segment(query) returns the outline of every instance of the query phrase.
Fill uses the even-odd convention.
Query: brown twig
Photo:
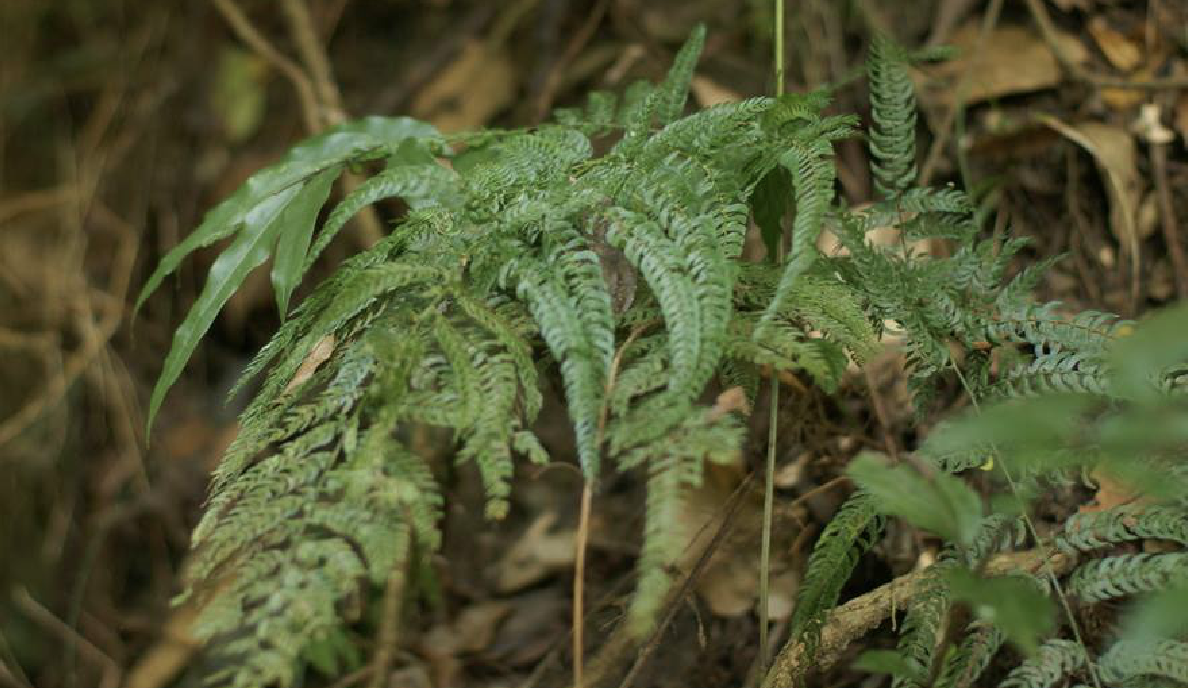
[[[912,598],[930,570],[926,569],[902,576],[833,610],[829,615],[821,634],[817,652],[811,657],[804,654],[805,647],[794,639],[790,640],[777,657],[763,685],[764,688],[794,688],[810,668],[820,671],[830,668],[839,660],[850,643],[876,627],[896,609],[904,606],[903,601]],[[1068,573],[1076,563],[1075,558],[1065,554],[1036,549],[996,556],[989,561],[984,570],[986,576],[995,576],[1018,572],[1037,572],[1049,570],[1057,576]]]
[[[453,60],[467,42],[472,40],[490,21],[496,10],[496,3],[481,2],[462,19],[454,23],[449,34],[436,41],[426,52],[418,56],[417,61],[394,83],[377,95],[370,105],[373,111],[383,113],[406,109],[412,98]]]
[[[394,657],[399,633],[400,615],[405,588],[405,567],[408,562],[400,562],[390,573],[384,592],[379,632],[377,638],[375,655],[368,667],[370,675],[369,688],[382,688],[386,685],[389,668]]]
[[[954,91],[954,97],[949,103],[921,169],[918,179],[919,186],[924,187],[928,185],[942,152],[947,145],[958,115],[962,108],[969,80],[975,66],[984,55],[987,39],[997,24],[1003,4],[1003,0],[992,0],[987,10],[970,59],[960,75]]]
[[[296,91],[302,106],[303,119],[308,132],[313,133],[321,129],[320,109],[313,84],[304,71],[275,48],[255,27],[234,0],[214,0],[214,5],[237,36],[242,41],[262,58],[285,75]]]
[[[311,81],[320,109],[320,120],[326,125],[332,126],[340,123],[347,119],[342,103],[341,93],[333,76],[331,65],[316,31],[305,0],[282,0],[281,7],[285,15],[292,38]]]
[[[1068,72],[1074,78],[1098,88],[1130,89],[1135,90],[1159,90],[1188,88],[1188,77],[1175,77],[1148,79],[1135,79],[1106,76],[1088,71],[1070,57],[1064,49],[1051,18],[1043,4],[1043,0],[1025,0],[1028,8],[1043,38],[1058,61]]]
[[[567,46],[565,51],[553,66],[547,75],[541,88],[535,104],[535,120],[539,122],[545,119],[553,102],[565,68],[574,60],[592,37],[603,18],[609,5],[609,0],[599,0],[581,27],[574,35]]]
[[[283,73],[293,85],[301,103],[304,122],[308,133],[315,134],[327,127],[342,123],[348,116],[342,105],[340,92],[334,80],[329,60],[315,30],[308,9],[303,0],[285,0],[282,4],[294,42],[297,46],[305,66],[304,70],[277,50],[255,27],[234,0],[214,0],[215,5],[236,35],[262,58]],[[383,227],[373,207],[364,207],[353,221],[362,245],[369,248],[384,236]],[[349,194],[362,183],[358,176],[350,172],[344,172],[341,183],[345,194]]]
[[[718,527],[713,536],[703,549],[693,567],[681,582],[680,586],[670,593],[665,609],[665,614],[641,648],[627,674],[620,683],[619,688],[631,688],[634,681],[658,645],[660,639],[674,618],[682,600],[689,594],[693,586],[707,567],[713,554],[730,530],[747,493],[756,475],[751,472],[735,490],[726,505],[726,510]],[[603,666],[610,664],[605,656],[600,658]]]
[[[71,386],[103,350],[116,331],[123,315],[122,304],[117,303],[107,294],[96,292],[94,297],[103,303],[104,315],[97,325],[84,327],[86,341],[81,349],[70,355],[66,362],[42,392],[0,423],[0,447],[18,436],[44,413],[46,409],[59,401]]]
[[[16,608],[22,611],[26,617],[64,641],[67,646],[77,647],[79,651],[86,659],[99,668],[101,675],[100,688],[117,688],[122,682],[122,672],[118,663],[65,622],[60,619],[30,595],[24,587],[15,587],[11,593],[11,598]]]
[[[1188,263],[1181,240],[1170,188],[1167,179],[1167,144],[1152,142],[1150,148],[1154,179],[1161,219],[1161,227],[1173,271],[1179,299],[1188,299]]]

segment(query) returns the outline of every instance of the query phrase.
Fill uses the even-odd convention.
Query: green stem
[[[774,508],[774,480],[778,434],[779,396],[779,382],[778,373],[773,367],[771,374],[771,384],[768,444],[764,488],[764,510],[762,535],[761,539],[759,597],[759,644],[757,676],[763,676],[770,663],[769,628],[769,584],[771,545],[771,532]],[[774,55],[775,97],[783,96],[785,79],[784,64],[784,45],[785,7],[784,0],[775,0]],[[776,249],[777,264],[782,260],[783,237],[781,236]]]

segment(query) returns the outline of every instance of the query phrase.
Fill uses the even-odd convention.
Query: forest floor
[[[175,328],[200,287],[214,250],[188,264],[135,314],[131,306],[150,269],[216,202],[310,131],[348,116],[409,114],[447,130],[536,124],[595,88],[617,90],[637,79],[659,79],[692,27],[704,21],[710,36],[692,88],[697,107],[771,92],[771,3],[759,0],[439,0],[167,3],[28,0],[0,3],[0,446],[0,686],[147,688],[194,685],[202,654],[185,630],[193,609],[171,606],[210,472],[234,434],[237,403],[223,403],[231,382],[279,323],[263,273],[233,298],[162,410],[150,444],[144,428],[145,404]],[[995,214],[992,231],[1031,239],[1018,266],[1064,254],[1042,281],[1038,297],[1133,318],[1188,295],[1188,5],[1178,1],[1038,0],[1007,3],[997,0],[803,0],[789,3],[789,92],[839,82],[862,64],[872,31],[884,31],[907,46],[955,44],[956,58],[918,71],[920,179],[984,189]],[[512,514],[498,524],[483,520],[478,477],[459,470],[449,484],[444,547],[429,563],[432,594],[411,613],[392,686],[561,686],[568,677],[571,585],[580,473],[552,467],[518,475]],[[622,645],[616,626],[632,584],[643,514],[640,484],[631,476],[608,476],[595,506],[587,568],[587,662],[592,673],[640,662],[635,686],[743,686],[757,654],[758,531],[762,513],[756,455],[711,474],[688,508],[694,524],[729,512],[729,528],[644,655]],[[784,409],[772,591],[773,643],[782,642],[799,572],[814,537],[851,487],[837,476],[858,450],[909,451],[927,429],[912,419],[896,351],[890,349],[835,396],[795,389]],[[843,598],[869,591],[935,556],[936,544],[901,529],[863,559]],[[838,146],[839,191],[854,206],[872,200],[864,143],[854,139]],[[314,276],[375,238],[382,225],[363,223],[338,239]],[[1038,508],[1057,519],[1094,498],[1090,489],[1049,494]],[[832,110],[869,115],[863,82],[841,88]],[[815,685],[857,685],[865,679],[843,661],[811,678]],[[367,679],[365,662],[330,680],[311,669],[306,685],[352,686]],[[554,404],[536,429],[564,444],[564,411]],[[885,647],[894,636],[885,628],[870,634],[861,647]],[[308,24],[278,8],[308,7]],[[395,218],[400,208],[380,206],[380,222]]]

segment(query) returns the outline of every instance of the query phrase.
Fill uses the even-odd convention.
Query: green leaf
[[[1054,393],[1031,399],[1014,399],[984,407],[980,411],[967,413],[956,420],[939,425],[926,441],[925,452],[933,457],[968,451],[972,447],[996,448],[999,452],[995,459],[1035,467],[1063,467],[1056,462],[1072,459],[1093,460],[1088,453],[1071,457],[1066,453],[1070,439],[1077,436],[1084,414],[1097,402],[1091,395]]]
[[[899,652],[892,650],[870,650],[862,653],[852,666],[856,670],[879,674],[888,674],[897,678],[905,679],[911,683],[923,684],[924,677]]]
[[[284,209],[300,190],[299,186],[291,186],[259,204],[244,216],[242,232],[212,265],[204,288],[182,324],[176,331],[164,367],[150,398],[147,427],[150,428],[166,392],[177,379],[191,355],[221,309],[242,283],[248,273],[265,262],[281,228],[281,223],[277,221]]]
[[[335,678],[358,668],[362,663],[362,657],[359,649],[344,629],[334,628],[325,633],[323,637],[310,643],[303,651],[302,657],[324,677]]]
[[[979,619],[991,623],[1004,633],[1009,641],[1028,656],[1033,656],[1038,648],[1040,638],[1049,635],[1055,628],[1053,604],[1034,579],[1021,576],[1007,576],[991,578],[981,578],[968,569],[954,568],[944,573],[954,600],[966,602]]]
[[[337,165],[322,172],[309,181],[283,211],[277,221],[280,227],[271,274],[271,278],[277,300],[278,310],[282,319],[287,313],[290,296],[304,273],[305,258],[310,245],[318,213],[328,197],[333,183],[341,172],[343,166]]]
[[[1121,396],[1140,400],[1153,401],[1158,399],[1156,382],[1170,367],[1188,362],[1188,337],[1183,336],[1188,330],[1188,304],[1183,304],[1161,311],[1138,325],[1133,335],[1123,338],[1111,351],[1112,389]]]
[[[756,186],[751,197],[751,206],[756,223],[759,227],[769,260],[775,263],[778,259],[778,249],[783,233],[782,220],[791,205],[793,194],[790,173],[782,166],[776,166],[764,176]]]
[[[1188,636],[1188,584],[1181,584],[1153,594],[1138,601],[1124,617],[1122,637],[1139,642],[1154,642],[1158,640]]]
[[[409,138],[438,139],[440,134],[431,125],[404,117],[369,117],[337,126],[295,145],[281,161],[254,174],[233,194],[207,213],[199,227],[165,255],[141,291],[134,310],[138,310],[149,295],[158,288],[165,276],[175,271],[183,259],[195,250],[238,233],[247,214],[271,197],[326,171],[368,153],[377,155],[398,150],[402,142]]]
[[[406,117],[371,116],[344,123],[304,140],[293,147],[285,156],[284,161],[342,161],[368,150],[395,151],[406,139],[431,139],[440,138],[438,131],[430,124]]]
[[[157,268],[146,282],[136,303],[135,310],[139,309],[145,300],[160,284],[165,276],[174,272],[183,259],[195,250],[204,247],[231,236],[239,231],[248,214],[267,200],[278,194],[295,189],[307,179],[323,171],[328,166],[307,162],[295,161],[278,164],[255,173],[233,194],[206,214],[201,224],[189,235],[163,257]]]
[[[980,497],[960,479],[948,474],[940,473],[926,477],[907,465],[892,466],[876,455],[866,453],[858,456],[850,464],[847,473],[859,486],[869,493],[881,512],[901,517],[916,526],[937,534],[963,547],[970,545],[977,534],[982,517],[982,505]]]

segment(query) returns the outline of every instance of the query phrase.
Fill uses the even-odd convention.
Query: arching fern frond
[[[842,589],[858,562],[858,558],[877,542],[882,533],[883,521],[872,500],[865,493],[857,492],[848,499],[826,525],[812,551],[797,595],[795,608],[790,623],[790,636],[804,644],[806,655],[812,656],[819,641],[820,631],[827,613],[837,602]]]
[[[1078,568],[1071,577],[1067,589],[1070,594],[1086,602],[1094,602],[1163,589],[1188,582],[1188,553],[1175,552],[1162,554],[1137,554],[1108,557],[1087,562]]]
[[[1113,685],[1140,678],[1149,681],[1168,679],[1177,681],[1181,684],[1188,684],[1188,643],[1166,640],[1151,643],[1145,642],[1118,641],[1102,656],[1099,666],[1102,678]]]
[[[1025,660],[1011,671],[1005,679],[999,684],[999,688],[1050,688],[1066,676],[1082,667],[1086,658],[1085,649],[1078,643],[1070,640],[1050,639],[1040,646],[1035,656]]]
[[[1056,545],[1066,551],[1087,551],[1125,542],[1147,539],[1159,539],[1172,541],[1188,547],[1188,514],[1183,509],[1172,507],[1127,505],[1103,511],[1076,514],[1068,520],[1056,540]]]

